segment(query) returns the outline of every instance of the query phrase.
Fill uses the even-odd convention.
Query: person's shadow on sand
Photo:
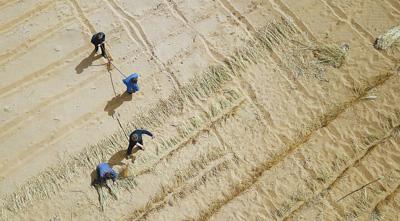
[[[81,74],[83,71],[85,69],[92,65],[93,61],[94,61],[100,58],[102,56],[100,55],[96,55],[95,56],[96,52],[94,49],[91,54],[80,62],[75,68],[77,74]]]
[[[123,104],[123,102],[127,101],[131,101],[132,99],[132,94],[130,94],[126,92],[122,93],[124,94],[120,94],[116,96],[109,101],[108,100],[106,107],[105,105],[104,111],[108,112],[108,115],[112,117],[115,112],[115,110]]]
[[[130,163],[134,163],[134,162],[136,158],[135,154],[140,150],[138,147],[134,147],[132,151],[131,159],[127,159],[126,156],[127,150],[125,149],[117,152],[112,156],[110,158],[107,163],[112,167],[115,166],[125,166]],[[90,178],[91,176],[91,185],[93,185],[95,180],[97,179],[97,172],[95,168],[91,173]]]

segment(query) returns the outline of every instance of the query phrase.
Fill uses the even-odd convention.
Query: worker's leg
[[[133,142],[129,143],[129,144],[127,152],[127,156],[131,155],[132,153],[132,151],[134,147],[136,144],[136,142]]]
[[[97,52],[98,50],[98,45],[95,45],[95,47],[94,51]]]
[[[100,45],[102,56],[105,58],[107,58],[105,47],[105,44],[104,43]]]

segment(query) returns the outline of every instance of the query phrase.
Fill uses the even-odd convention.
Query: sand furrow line
[[[232,107],[226,111],[215,117],[211,123],[209,121],[206,125],[201,127],[194,133],[185,138],[181,143],[177,144],[177,147],[174,147],[173,152],[166,155],[156,162],[156,164],[152,166],[149,170],[143,171],[135,175],[137,176],[144,175],[154,171],[155,167],[165,160],[168,161],[178,152],[178,148],[180,151],[183,147],[192,142],[192,140],[197,138],[202,132],[207,132],[209,127],[214,123],[220,122],[220,121],[233,114],[236,110],[242,106],[244,100],[239,100],[239,104],[232,104]],[[85,164],[89,157],[84,157],[84,160],[79,160],[79,167],[83,167],[80,164]],[[16,208],[12,206],[13,202],[8,199],[5,204],[9,206],[6,208]],[[19,203],[17,208],[23,208],[25,204],[30,202],[23,203]],[[118,139],[126,139],[121,133]],[[100,153],[105,151],[109,154],[108,150],[102,150],[105,148],[101,148]],[[71,162],[73,167],[77,167],[76,162]],[[28,190],[33,188],[28,185],[26,188]],[[93,151],[84,153],[87,154],[93,154]],[[80,171],[74,170],[74,173],[78,173]],[[115,140],[117,138],[114,135],[113,139]],[[115,145],[115,141],[110,144]],[[12,195],[8,196],[12,199]],[[56,168],[55,171],[59,171]],[[62,187],[56,187],[59,188],[64,188]],[[74,159],[76,158],[71,158]],[[89,165],[84,165],[87,166]]]
[[[79,48],[68,54],[59,60],[50,64],[44,68],[41,69],[30,74],[26,77],[10,84],[0,89],[0,99],[5,97],[10,96],[15,93],[22,88],[27,87],[37,82],[56,76],[57,71],[69,64],[71,60],[79,58],[85,54],[92,46],[88,44],[80,48]],[[113,41],[113,40],[117,39],[116,34],[123,29],[117,28],[110,31],[111,36],[109,41]]]
[[[233,16],[237,22],[243,26],[244,26],[245,30],[250,37],[254,37],[252,33],[254,33],[256,30],[250,22],[229,2],[229,0],[217,0],[218,3],[228,12],[233,15]]]
[[[160,158],[155,165],[144,170],[137,174],[137,176],[145,174],[152,172],[157,164],[163,161],[168,161],[178,152],[183,148],[189,144],[195,139],[200,136],[203,132],[210,130],[214,125],[222,121],[228,116],[232,115],[232,113],[234,113],[243,106],[246,101],[246,99],[240,99],[233,104],[232,107],[220,114],[218,116],[206,123],[196,130],[197,131],[186,138],[178,144],[177,144],[175,148],[171,150],[168,154]]]
[[[77,91],[83,89],[87,85],[102,78],[105,78],[105,75],[99,74],[100,72],[99,70],[93,77],[89,77],[82,81],[72,87],[66,89],[43,100],[35,106],[24,112],[24,115],[19,116],[15,118],[5,122],[0,126],[0,141],[5,137],[11,133],[17,130],[21,124],[25,124],[35,118],[35,113],[40,110],[43,111],[63,102],[71,96]],[[48,78],[54,76],[55,70],[45,75]],[[37,80],[44,80],[44,78],[41,78]],[[32,81],[28,83],[33,83]],[[62,97],[62,99],[59,98]]]
[[[316,200],[316,197],[327,190],[331,189],[350,169],[355,167],[372,151],[376,148],[377,148],[388,140],[393,137],[393,134],[397,129],[400,125],[396,125],[388,134],[376,141],[365,149],[366,150],[362,151],[350,161],[348,165],[341,169],[338,174],[337,173],[332,181],[332,182],[326,184],[320,189],[314,192],[312,196],[307,200],[303,201],[295,208],[288,214],[284,217],[281,217],[285,220],[289,220],[292,219],[292,215],[297,212],[304,208],[305,205],[314,200]]]
[[[2,33],[14,27],[15,25],[20,23],[40,12],[52,6],[57,2],[55,1],[46,1],[48,2],[43,2],[38,5],[33,9],[32,9],[20,16],[12,20],[1,25],[0,26],[0,33]]]
[[[370,212],[372,214],[375,212],[381,213],[381,210],[384,210],[385,207],[387,207],[390,201],[394,201],[396,195],[400,195],[400,182],[395,189],[391,192],[388,193],[384,198],[377,202],[375,206]]]
[[[135,210],[134,215],[128,215],[129,220],[145,220],[149,215],[158,211],[165,207],[168,202],[172,199],[183,198],[188,193],[196,191],[198,187],[202,185],[207,178],[211,176],[216,176],[224,170],[228,169],[228,165],[232,159],[237,159],[231,147],[229,147],[215,128],[216,122],[209,128],[215,136],[222,148],[222,150],[216,152],[218,153],[218,157],[217,157],[211,161],[206,161],[207,164],[202,167],[204,167],[202,171],[191,171],[193,174],[196,173],[196,175],[182,182],[180,186],[172,187],[170,191],[164,191],[164,195],[161,197],[157,194],[158,201],[152,201],[152,204],[147,204],[146,207],[139,210]],[[210,133],[206,130],[202,130],[201,133]],[[187,145],[191,145],[188,142]],[[215,152],[215,149],[211,150]],[[210,154],[215,154],[214,152]]]
[[[182,12],[180,12],[176,4],[173,0],[165,0],[167,5],[168,5],[173,14],[183,21],[185,25],[195,31],[200,37],[206,50],[212,58],[220,64],[225,66],[224,61],[228,61],[228,58],[222,54],[218,53],[213,47],[206,39],[203,35],[193,28],[193,26],[185,17]],[[241,77],[240,81],[243,86],[245,83],[245,89],[241,91],[243,94],[247,94],[248,101],[252,103],[258,110],[263,118],[266,126],[272,123],[272,120],[269,114],[262,105],[258,104],[255,93],[251,86],[247,82],[247,85]],[[240,15],[240,13],[234,9],[232,5],[231,6],[229,2],[221,3],[225,8],[233,11],[229,11],[236,16],[240,17],[240,19],[246,23],[250,24],[244,16]],[[254,27],[251,26],[250,31],[256,34]],[[230,75],[231,78],[234,79],[234,76]]]
[[[27,53],[30,51],[30,48],[34,47],[39,44],[53,36],[54,34],[55,33],[65,28],[65,26],[71,24],[74,19],[74,17],[70,17],[60,22],[54,26],[36,35],[31,38],[33,40],[28,40],[23,43],[19,45],[15,48],[10,50],[4,54],[0,55],[0,65],[2,65],[6,63],[7,62],[14,60],[15,58]]]
[[[383,163],[383,165],[390,165],[389,167],[385,167],[384,171],[380,170],[376,171],[376,168],[370,167],[368,163],[375,163],[373,162],[367,162],[363,164],[362,159],[354,164],[353,171],[348,170],[347,177],[346,175],[342,177],[344,179],[351,176],[351,171],[357,177],[363,177],[363,185],[377,178],[381,178],[378,182],[374,182],[374,187],[364,189],[365,193],[359,192],[354,194],[339,202],[339,196],[334,197],[328,192],[322,195],[324,202],[342,218],[348,218],[353,217],[362,220],[366,220],[359,216],[368,215],[372,208],[376,207],[377,203],[388,196],[390,196],[394,189],[398,188],[399,175],[398,164],[392,167],[392,164]],[[338,182],[337,187],[333,186],[332,185],[331,190],[342,189],[345,184]],[[398,141],[386,140],[387,143],[392,142],[390,145],[396,145]],[[374,171],[375,176],[371,176],[369,170]],[[393,179],[397,182],[393,185]],[[386,143],[381,143],[381,145],[385,145]],[[381,147],[385,149],[385,146]]]
[[[303,22],[285,3],[280,0],[267,0],[274,6],[273,8],[278,12],[284,16],[287,17],[291,17],[294,21],[294,22],[297,26],[302,32],[302,33],[306,33],[306,38],[311,38],[312,41],[317,42],[317,39],[312,32]]]
[[[373,211],[377,211],[379,207],[384,207],[387,202],[388,201],[394,198],[395,195],[400,193],[400,183],[398,183],[398,184],[395,188],[390,191],[378,201],[375,204],[368,212],[365,212],[369,214],[367,216],[369,216],[375,212]],[[368,217],[364,217],[366,218]]]
[[[203,184],[204,180],[211,176],[216,176],[217,173],[221,172],[226,169],[226,167],[234,157],[233,155],[228,153],[228,154],[214,160],[206,163],[209,163],[203,166],[206,167],[201,171],[191,171],[195,177],[185,180],[180,186],[172,187],[170,191],[167,191],[168,194],[164,194],[158,201],[152,201],[148,208],[137,215],[129,217],[129,220],[146,220],[148,216],[154,213],[163,208],[167,205],[170,198],[183,198],[185,194],[186,194],[190,191],[194,191]],[[138,213],[135,210],[134,213]]]
[[[16,159],[12,165],[5,165],[1,170],[0,176],[6,177],[10,173],[17,170],[22,166],[26,165],[26,163],[33,159],[41,153],[45,151],[53,144],[69,134],[75,130],[84,126],[88,123],[95,118],[101,115],[98,113],[91,112],[83,115],[66,125],[56,131],[43,139],[31,145],[28,150],[25,150],[21,153],[17,154]],[[102,108],[104,106],[99,106],[98,109]]]
[[[213,67],[199,78],[194,79],[181,93],[174,94],[165,101],[161,103],[166,105],[165,107],[156,105],[154,109],[149,110],[148,112],[138,116],[133,119],[134,124],[128,125],[131,127],[138,126],[150,128],[150,129],[155,127],[153,123],[155,122],[159,125],[158,121],[164,122],[166,117],[170,116],[172,112],[178,111],[177,107],[177,103],[182,102],[189,97],[194,98],[209,97],[217,91],[221,90],[221,86],[232,80],[228,75],[229,70],[220,67],[220,68]],[[74,174],[79,172],[84,168],[90,168],[95,165],[96,157],[102,157],[110,155],[115,149],[114,145],[106,149],[101,143],[99,145],[90,147],[90,151],[100,147],[97,155],[90,154],[91,152],[81,154],[76,159],[80,159],[77,165],[75,161],[68,161],[64,163],[68,164],[73,163],[71,166],[77,170]],[[25,196],[25,192],[31,190],[32,186],[40,185],[39,188],[42,188],[41,180],[34,179],[15,192],[16,196]],[[64,182],[65,177],[62,176],[56,179],[54,184],[50,184],[56,189],[60,189],[60,182]],[[12,200],[15,195],[11,195],[7,199],[8,208],[15,208],[15,205]],[[25,199],[18,204],[17,208],[22,208],[31,202],[30,199]],[[56,175],[59,171],[58,167],[54,168],[52,167],[47,170],[48,173]],[[117,137],[121,142],[126,143],[126,138],[119,134]],[[168,159],[171,153],[161,158],[163,159]],[[235,112],[230,110],[229,115]],[[248,65],[246,62],[243,68]],[[241,102],[247,101],[242,99],[241,98]],[[235,69],[235,72],[241,71]],[[83,160],[79,157],[85,157]],[[223,120],[224,116],[219,119]],[[112,139],[116,139],[114,135]],[[111,147],[111,153],[109,150]],[[205,126],[204,128],[210,127]]]
[[[395,11],[398,13],[400,13],[400,2],[396,0],[385,0],[390,7]]]
[[[182,21],[185,25],[186,26],[195,32],[200,38],[204,47],[207,52],[207,53],[214,61],[219,62],[224,59],[224,55],[218,52],[206,38],[206,37],[194,28],[193,25],[178,8],[177,4],[172,0],[164,0],[171,12],[176,18]]]
[[[0,96],[2,97],[16,90],[20,89],[22,85],[26,85],[28,83],[32,80],[52,71],[53,70],[64,66],[68,64],[69,59],[77,57],[82,55],[83,53],[91,48],[91,45],[88,44],[76,49],[69,53],[65,56],[41,69],[29,74],[26,76],[8,85],[1,88],[0,89]]]
[[[126,21],[128,24],[128,28],[127,32],[129,32],[133,35],[135,40],[143,46],[148,55],[154,59],[154,61],[160,72],[166,71],[174,82],[177,87],[181,89],[181,84],[178,79],[175,75],[158,57],[155,53],[154,49],[139,22],[137,22],[135,18],[126,11],[114,0],[104,0],[116,15],[122,20]]]
[[[267,171],[278,164],[290,155],[296,150],[309,140],[318,130],[328,125],[338,117],[338,116],[357,103],[370,91],[387,81],[395,73],[391,73],[385,75],[378,79],[374,82],[362,92],[360,96],[359,96],[354,99],[339,105],[326,114],[322,116],[318,123],[314,124],[315,126],[308,131],[301,137],[296,140],[290,145],[284,148],[282,152],[277,154],[275,158],[270,161],[263,162],[262,164],[257,166],[253,171],[253,174],[251,179],[245,182],[246,185],[241,186],[238,191],[226,197],[225,201],[222,201],[210,208],[209,212],[205,214],[202,220],[206,220],[221,209],[225,205],[253,186],[261,177],[265,171]]]
[[[326,5],[337,18],[341,21],[345,22],[361,37],[370,45],[372,46],[373,45],[375,41],[375,37],[359,24],[352,18],[347,16],[345,12],[338,6],[334,5],[330,0],[320,0],[322,3]],[[381,50],[378,50],[379,54],[390,61],[396,61],[396,59],[385,52]]]
[[[153,52],[152,46],[145,32],[141,26],[139,22],[137,22],[135,18],[128,12],[121,7],[115,0],[106,0],[109,4],[114,10],[117,13],[118,17],[122,18],[128,21],[130,25],[135,29],[136,34],[140,39],[140,41],[147,51],[154,55],[154,50]]]
[[[11,4],[15,4],[15,2],[19,1],[17,0],[5,0],[4,2],[0,3],[0,10],[1,10]]]
[[[86,30],[86,33],[90,36],[95,33],[96,33],[96,30],[94,26],[93,26],[85,15],[85,14],[77,1],[78,0],[69,0],[69,1],[75,10],[77,14],[78,18],[80,21],[83,27],[85,27],[89,30]]]

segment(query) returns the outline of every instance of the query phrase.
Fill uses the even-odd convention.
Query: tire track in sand
[[[254,173],[250,180],[244,181],[245,185],[238,187],[237,190],[229,195],[223,200],[216,202],[213,206],[203,213],[205,215],[199,220],[208,220],[213,214],[217,212],[225,205],[237,197],[255,184],[261,177],[265,171],[269,170],[274,167],[290,155],[296,150],[301,147],[301,145],[309,141],[312,136],[320,129],[327,126],[333,121],[341,114],[358,102],[373,89],[386,82],[389,78],[395,74],[391,73],[385,75],[378,79],[368,87],[362,91],[359,96],[353,99],[338,106],[331,111],[321,117],[320,122],[317,124],[312,125],[313,127],[303,135],[299,139],[295,141],[290,145],[282,149],[285,150],[281,153],[278,153],[276,157],[270,161],[266,161],[256,167],[252,172]]]
[[[52,6],[57,2],[55,1],[46,1],[48,2],[40,3],[34,8],[26,12],[22,15],[16,18],[1,25],[0,26],[0,33],[2,33],[12,28],[16,25],[22,22],[31,17],[39,12],[44,10]]]
[[[307,200],[302,201],[297,207],[284,217],[282,217],[284,221],[285,220],[290,220],[292,215],[297,212],[304,208],[307,204],[309,202],[313,200],[323,192],[332,188],[346,173],[348,171],[352,168],[353,168],[361,162],[369,153],[394,136],[394,132],[400,127],[400,125],[397,125],[386,135],[381,138],[370,145],[357,156],[354,157],[348,165],[343,168],[341,172],[337,173],[336,177],[331,182],[327,184],[319,190],[318,190],[312,194],[314,195],[312,196]]]

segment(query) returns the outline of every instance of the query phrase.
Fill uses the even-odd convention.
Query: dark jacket
[[[130,155],[132,152],[134,146],[138,143],[141,143],[139,144],[143,145],[143,142],[142,135],[145,134],[149,136],[153,137],[153,134],[150,132],[146,130],[141,129],[137,129],[130,134],[129,139],[129,143],[127,153],[127,155]]]
[[[129,137],[130,138],[129,142],[131,143],[135,142],[136,145],[136,142],[140,143],[140,144],[144,144],[143,143],[142,135],[145,134],[152,137],[153,135],[152,133],[146,130],[142,129],[137,129],[131,133]],[[137,140],[136,141],[132,139],[135,134],[137,136]]]

